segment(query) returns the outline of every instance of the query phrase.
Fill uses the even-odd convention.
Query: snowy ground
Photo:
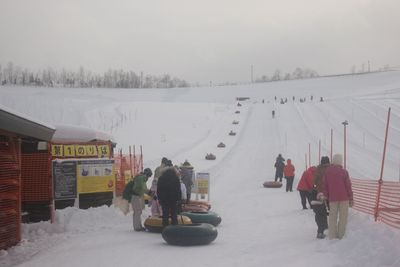
[[[273,179],[275,158],[279,152],[286,158],[291,158],[296,168],[295,186],[305,167],[305,157],[310,143],[312,164],[317,164],[319,140],[322,145],[322,155],[330,155],[330,131],[334,132],[334,153],[343,153],[343,120],[349,120],[347,166],[351,176],[364,179],[375,179],[379,177],[387,110],[391,106],[392,114],[384,176],[385,180],[400,181],[400,71],[362,75],[281,82],[231,87],[132,90],[29,88],[0,87],[0,104],[50,124],[74,124],[99,129],[113,134],[120,148],[127,152],[129,145],[143,145],[145,166],[153,168],[159,164],[161,157],[166,156],[178,165],[187,158],[197,170],[211,173],[211,196],[212,210],[222,215],[222,223],[218,228],[218,238],[211,245],[196,247],[175,247],[167,245],[159,234],[133,232],[131,213],[125,217],[118,209],[105,207],[86,210],[68,209],[57,211],[56,224],[45,222],[23,226],[23,240],[21,244],[6,251],[0,251],[0,266],[175,266],[180,265],[195,266],[400,266],[400,232],[383,224],[374,222],[371,217],[351,210],[346,237],[341,241],[317,240],[314,213],[310,210],[302,211],[298,192],[286,193],[284,189],[267,189],[262,187],[262,182]],[[251,97],[238,108],[235,98],[239,96]],[[211,152],[217,156],[216,161],[206,161],[203,156]],[[289,99],[283,106],[274,97]],[[221,141],[226,144],[226,148],[215,147]],[[272,108],[276,111],[276,119],[271,118]],[[237,136],[228,136],[230,130],[237,132]],[[306,96],[305,104],[297,101]],[[239,125],[233,125],[232,120],[239,120]],[[146,208],[143,219],[150,213]],[[318,101],[321,96],[326,100],[322,103]]]

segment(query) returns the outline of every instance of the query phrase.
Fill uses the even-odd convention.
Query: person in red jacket
[[[314,167],[313,165],[303,172],[303,173],[297,186],[297,190],[298,190],[300,194],[301,202],[303,209],[307,209],[306,202],[308,201],[310,209],[311,207],[311,192],[313,188],[314,173],[316,169],[315,165]]]
[[[284,168],[283,173],[284,171],[284,176],[286,180],[286,192],[291,192],[294,190],[292,190],[295,173],[295,168],[293,164],[292,166],[291,159],[287,159],[287,163]]]
[[[328,228],[329,239],[339,238],[338,239],[343,238],[346,229],[348,213],[348,208],[353,206],[353,196],[352,187],[348,172],[342,167],[343,159],[341,154],[335,154],[332,160],[332,164],[326,170],[324,174],[324,194],[329,201],[330,210]]]

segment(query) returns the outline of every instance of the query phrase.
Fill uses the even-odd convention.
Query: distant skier
[[[275,116],[275,110],[272,110],[272,118],[276,117]]]
[[[280,182],[282,182],[283,174],[283,170],[285,165],[284,161],[286,160],[281,156],[283,155],[279,154],[274,165],[275,169],[276,167],[275,178],[275,182],[279,179]]]

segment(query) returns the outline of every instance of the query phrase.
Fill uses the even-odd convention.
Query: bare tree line
[[[287,72],[288,73],[284,73],[277,69],[269,78],[267,75],[262,75],[261,77],[257,78],[255,82],[267,82],[284,80],[305,79],[319,77],[318,73],[312,69],[304,68],[305,69],[298,67],[291,73]]]
[[[187,87],[191,85],[184,80],[166,74],[161,76],[137,74],[134,71],[116,70],[111,69],[101,75],[88,70],[81,66],[78,71],[69,71],[63,68],[60,72],[50,67],[46,69],[38,71],[32,71],[16,65],[12,62],[8,62],[4,67],[0,63],[0,79],[1,85],[39,86],[56,87],[89,88],[164,88]]]

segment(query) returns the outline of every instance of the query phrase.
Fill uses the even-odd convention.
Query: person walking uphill
[[[282,182],[283,174],[283,170],[285,165],[284,161],[286,160],[281,156],[283,155],[279,154],[274,165],[275,169],[276,169],[275,176],[275,183],[279,177],[279,182]]]
[[[146,184],[148,178],[152,176],[152,172],[150,168],[146,168],[143,172],[134,177],[132,181],[127,184],[123,192],[123,198],[131,201],[133,212],[133,227],[135,231],[143,231],[146,229],[142,226],[141,217],[142,212],[144,205],[144,193],[148,193],[149,191]]]
[[[316,169],[316,166],[312,166],[303,172],[303,173],[298,184],[297,189],[298,190],[300,194],[301,202],[303,209],[307,209],[306,202],[308,201],[310,207],[311,209],[311,192],[313,188],[314,184],[314,173]]]
[[[324,230],[328,229],[328,225],[327,218],[328,215],[326,198],[324,195],[324,175],[325,171],[330,165],[329,157],[323,156],[321,158],[320,165],[318,165],[314,173],[314,178],[313,182],[314,186],[311,196],[312,201],[311,202],[313,210],[315,214],[315,221],[318,227],[317,232],[317,238],[321,239],[325,238]]]
[[[159,177],[157,185],[157,195],[160,203],[162,207],[162,223],[165,228],[169,223],[169,216],[171,216],[171,223],[174,225],[178,224],[177,217],[177,205],[181,198],[181,188],[179,176],[175,167],[169,167],[163,171],[162,175]]]
[[[348,214],[348,208],[353,206],[353,196],[352,187],[348,172],[342,167],[343,159],[341,154],[334,154],[332,161],[332,165],[327,168],[324,175],[325,179],[324,194],[329,201],[330,210],[328,227],[329,239],[339,238],[338,239],[343,238],[346,229]]]
[[[286,192],[292,192],[293,190],[293,184],[295,173],[295,168],[293,164],[292,166],[291,159],[289,159],[288,158],[287,163],[284,167],[284,170],[283,170],[286,181]]]

